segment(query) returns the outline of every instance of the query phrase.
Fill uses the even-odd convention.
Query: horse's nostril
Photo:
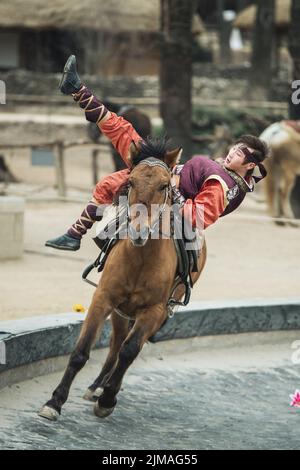
[[[139,237],[133,240],[131,239],[132,244],[137,247],[142,247],[147,243],[147,239]]]
[[[139,225],[136,229],[131,223],[129,226],[128,233],[131,240],[144,240],[148,239],[150,233],[150,229],[147,225],[142,227]]]
[[[138,237],[139,236],[136,230],[133,226],[134,225],[130,224],[128,230],[128,234],[130,239],[132,240],[136,240]]]

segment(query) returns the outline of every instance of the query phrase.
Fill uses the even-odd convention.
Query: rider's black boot
[[[82,85],[77,70],[76,63],[76,59],[75,55],[71,55],[68,59],[64,67],[63,74],[59,86],[61,92],[66,95],[70,95],[79,91]]]

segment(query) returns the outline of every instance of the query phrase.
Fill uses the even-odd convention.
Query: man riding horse
[[[196,224],[197,210],[200,206],[204,208],[204,216],[203,225],[204,229],[211,225],[220,217],[227,215],[239,207],[248,192],[252,192],[256,183],[266,176],[266,171],[262,163],[267,156],[268,151],[266,143],[253,135],[243,135],[238,139],[220,164],[204,156],[196,156],[183,165],[175,165],[172,170],[174,183],[177,189],[182,206],[191,210],[183,212],[189,214],[193,228]],[[60,85],[60,89],[63,94],[71,95],[84,111],[87,120],[97,124],[103,134],[107,136],[121,156],[127,168],[107,176],[100,180],[96,186],[91,199],[78,219],[68,230],[65,234],[46,242],[46,246],[62,250],[77,251],[80,247],[82,237],[98,218],[97,213],[98,207],[103,204],[111,204],[115,196],[128,180],[132,166],[129,157],[129,148],[133,143],[139,151],[143,145],[143,140],[130,123],[123,118],[108,110],[81,81],[76,70],[76,57],[72,54],[66,63]],[[152,157],[156,157],[157,145],[153,144],[153,153]],[[146,140],[149,148],[153,142],[150,138]],[[253,176],[257,168],[260,174]]]
[[[128,237],[120,240],[113,246],[107,258],[100,281],[97,285],[78,339],[62,378],[52,395],[39,412],[39,416],[51,420],[57,420],[68,397],[73,380],[89,359],[91,349],[101,334],[105,322],[110,316],[112,329],[108,354],[99,374],[84,395],[85,399],[95,402],[94,412],[100,419],[109,416],[115,408],[125,374],[146,343],[161,327],[168,318],[170,301],[180,302],[186,289],[180,274],[181,270],[175,236],[155,238],[152,234],[154,224],[162,235],[175,225],[172,217],[165,222],[161,216],[164,209],[172,215],[174,192],[175,198],[182,197],[182,209],[188,208],[192,223],[198,227],[198,206],[204,207],[204,227],[210,226],[220,216],[226,215],[238,207],[248,192],[253,190],[255,180],[252,174],[255,167],[259,166],[263,178],[265,171],[261,163],[266,155],[266,148],[262,141],[250,136],[241,138],[227,156],[222,166],[205,157],[195,157],[183,166],[177,164],[182,149],[168,150],[164,139],[142,139],[129,122],[108,110],[81,82],[76,71],[75,57],[71,56],[66,65],[60,86],[63,93],[72,95],[85,111],[88,120],[97,123],[103,133],[108,136],[126,163],[128,168],[107,177],[98,183],[92,199],[80,218],[65,235],[46,243],[56,248],[74,250],[79,249],[81,238],[96,219],[98,205],[112,202],[115,194],[127,181],[130,189],[127,204]],[[204,268],[207,255],[205,238],[202,247],[198,252],[198,267],[190,273],[190,286],[196,282]],[[147,212],[141,221],[132,214],[134,206],[142,203],[147,208],[159,207],[154,222]],[[146,237],[134,237],[138,231],[145,233]],[[173,178],[177,183],[177,188],[181,195],[175,193]]]

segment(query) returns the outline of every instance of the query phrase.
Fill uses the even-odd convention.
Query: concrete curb
[[[292,299],[224,301],[220,302],[191,302],[187,307],[179,309],[173,318],[168,320],[158,333],[152,338],[153,342],[184,338],[190,338],[198,336],[286,330],[300,330],[300,298]],[[12,383],[29,378],[25,367],[30,366],[30,375],[45,373],[50,370],[45,361],[50,360],[52,372],[55,367],[53,359],[69,354],[73,349],[79,334],[85,315],[76,313],[27,318],[23,320],[0,322],[0,389]],[[109,346],[110,324],[107,320],[100,339],[96,344],[96,348],[103,348]]]

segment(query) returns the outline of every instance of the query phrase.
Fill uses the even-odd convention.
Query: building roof
[[[160,11],[160,0],[52,0],[48,2],[43,2],[40,0],[0,0],[0,28],[22,28],[42,30],[43,29],[87,29],[113,32],[132,31],[158,31],[160,23],[159,19]],[[195,17],[193,24],[193,31],[200,34],[203,30],[203,25],[199,17]]]
[[[285,29],[289,26],[291,19],[291,0],[276,0],[275,5],[275,22],[278,29]],[[234,22],[234,26],[243,30],[253,29],[255,23],[257,7],[256,5],[251,5],[240,12],[237,16]]]

